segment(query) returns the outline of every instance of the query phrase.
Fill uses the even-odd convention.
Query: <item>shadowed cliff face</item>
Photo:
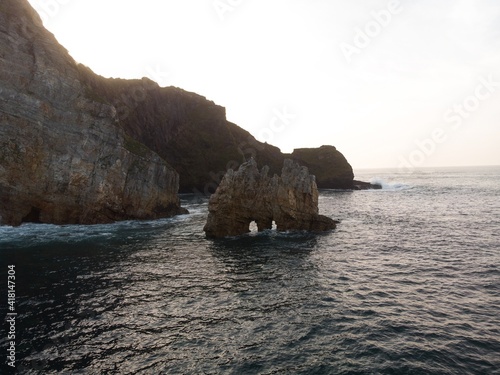
[[[127,134],[148,146],[171,164],[180,173],[180,192],[198,191],[207,194],[213,193],[227,170],[237,168],[252,157],[261,165],[268,165],[271,173],[279,173],[286,157],[290,157],[299,163],[308,167],[311,173],[318,176],[318,188],[353,189],[353,169],[342,154],[332,146],[323,146],[319,148],[297,149],[290,155],[283,154],[277,147],[257,141],[249,132],[226,120],[225,109],[201,96],[173,87],[160,88],[157,84],[145,78],[140,80],[105,79],[92,73],[88,68],[80,66],[81,77],[92,93],[102,101],[111,104],[116,108],[120,124]]]
[[[124,219],[150,219],[169,216],[182,212],[177,195],[179,175],[162,158],[140,143],[125,134],[117,125],[116,108],[96,99],[81,80],[81,74],[76,64],[50,33],[43,28],[40,18],[26,0],[3,0],[0,4],[0,224],[17,225],[25,221],[51,223],[101,223]]]
[[[116,108],[120,124],[127,134],[148,146],[171,164],[180,174],[180,192],[198,191],[208,194],[213,193],[228,168],[236,169],[240,164],[253,157],[263,165],[268,165],[275,173],[280,170],[284,157],[278,148],[257,141],[249,132],[226,120],[225,108],[219,106],[199,95],[173,87],[160,88],[156,83],[145,78],[140,80],[105,79],[94,74],[87,68],[80,66],[82,78],[95,95]]]

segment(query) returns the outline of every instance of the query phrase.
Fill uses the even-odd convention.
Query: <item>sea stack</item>
[[[268,177],[269,168],[265,165],[260,172],[255,159],[251,160],[241,165],[237,172],[229,169],[216,191],[211,197],[209,203],[209,214],[204,230],[208,238],[217,238],[240,235],[249,232],[249,224],[255,220],[259,231],[271,229],[274,220],[278,231],[296,230],[319,231],[326,231],[336,228],[336,222],[328,217],[318,214],[318,192],[314,176],[309,174],[308,169],[289,159],[285,159],[281,176]]]

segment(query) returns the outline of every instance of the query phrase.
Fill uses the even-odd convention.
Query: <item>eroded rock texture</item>
[[[67,52],[43,26],[39,17],[26,0],[2,0],[0,4],[0,224],[18,225],[25,221],[62,224],[71,223],[102,223],[125,219],[151,219],[175,215],[182,212],[177,194],[179,183],[178,174],[157,154],[125,134],[117,122],[116,109],[95,97],[81,80],[77,65]]]
[[[211,197],[209,203],[209,215],[204,229],[207,237],[216,238],[239,235],[249,232],[249,225],[252,221],[256,222],[259,232],[271,228],[274,220],[278,231],[294,230],[323,231],[335,228],[336,222],[328,217],[318,214],[318,192],[314,176],[309,174],[308,169],[301,166],[289,159],[285,159],[281,176],[268,177],[269,168],[265,165],[260,172],[255,161],[255,159],[241,165],[238,171],[229,170],[224,177],[217,190]]]

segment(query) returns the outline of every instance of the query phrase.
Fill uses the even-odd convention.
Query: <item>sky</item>
[[[421,167],[485,165],[500,165],[500,2],[491,0],[259,0],[29,0],[42,17],[45,25],[77,61],[106,77],[136,78],[149,77],[163,86],[176,86],[199,94],[226,108],[227,118],[253,134],[257,139],[277,146],[284,152],[291,152],[295,148],[333,145],[344,154],[355,169],[394,167],[405,170]]]

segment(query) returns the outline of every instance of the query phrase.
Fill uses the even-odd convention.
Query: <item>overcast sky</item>
[[[226,108],[228,119],[249,131],[260,140],[276,145],[285,153],[300,147],[316,147],[325,144],[335,145],[356,168],[480,165],[500,165],[500,2],[495,0],[417,0],[409,1],[345,0],[29,0],[41,15],[46,26],[79,62],[108,77],[139,78],[147,75],[164,86],[176,86],[202,95]]]

